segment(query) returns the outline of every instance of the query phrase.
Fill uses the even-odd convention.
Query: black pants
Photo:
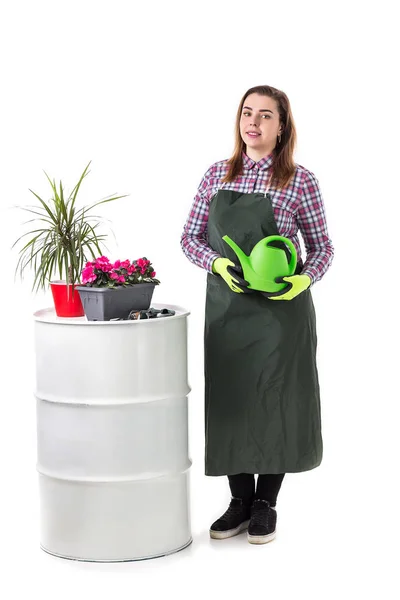
[[[276,505],[277,496],[279,491],[285,474],[259,474],[258,476],[256,490],[255,487],[255,479],[254,474],[240,473],[241,474],[228,475],[229,484],[232,496],[242,498],[247,501],[257,498],[268,500],[272,507]]]

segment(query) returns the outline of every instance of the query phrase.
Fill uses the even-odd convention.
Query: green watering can
[[[273,293],[280,291],[288,286],[288,282],[280,283],[276,283],[274,278],[293,275],[295,271],[297,263],[297,255],[295,247],[289,239],[279,235],[272,235],[264,238],[255,245],[249,257],[247,256],[229,236],[226,235],[221,238],[233,249],[239,259],[243,272],[244,279],[249,283],[248,287],[255,290]],[[291,252],[291,258],[289,263],[285,250],[268,245],[272,242],[279,240],[288,246]]]

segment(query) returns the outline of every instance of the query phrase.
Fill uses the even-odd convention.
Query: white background
[[[393,2],[249,2],[187,2],[81,1],[15,2],[2,7],[0,16],[1,88],[1,196],[2,316],[1,515],[1,598],[97,598],[168,595],[179,598],[211,594],[238,597],[308,598],[399,597],[397,576],[399,523],[398,464],[399,391],[398,386],[398,229],[399,225],[398,160],[398,33]],[[189,336],[191,496],[193,544],[178,554],[147,561],[113,565],[86,564],[58,559],[40,551],[34,390],[33,311],[53,304],[50,292],[32,294],[32,272],[14,283],[17,249],[10,250],[30,215],[10,207],[35,203],[29,188],[49,198],[44,170],[71,190],[90,159],[92,173],[84,180],[79,207],[114,193],[130,196],[98,208],[113,228],[105,252],[112,260],[148,256],[162,281],[152,300],[177,304],[189,309]],[[312,289],[317,315],[324,449],[322,466],[309,472],[286,475],[279,495],[277,540],[264,546],[250,546],[243,534],[226,541],[209,540],[208,527],[226,509],[230,497],[226,478],[204,476],[203,328],[206,273],[189,262],[180,250],[180,235],[202,175],[213,162],[231,156],[237,103],[248,88],[262,83],[283,89],[290,100],[299,138],[295,161],[312,171],[319,179],[336,256],[331,269]]]

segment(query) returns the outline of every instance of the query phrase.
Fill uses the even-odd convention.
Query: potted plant
[[[84,316],[84,311],[80,297],[76,288],[84,263],[102,252],[101,245],[105,235],[97,235],[96,229],[101,221],[96,216],[88,217],[88,212],[100,204],[113,201],[126,196],[113,196],[77,210],[75,204],[83,179],[89,172],[90,161],[67,199],[61,179],[58,185],[45,174],[51,186],[52,196],[48,203],[31,190],[42,206],[17,207],[40,216],[27,222],[40,221],[40,228],[28,232],[17,239],[12,248],[24,237],[34,234],[28,243],[19,251],[21,255],[16,268],[15,275],[20,267],[21,280],[25,269],[29,265],[34,269],[35,275],[32,289],[37,291],[41,288],[45,290],[50,285],[57,315],[63,317]],[[51,277],[58,267],[60,280],[52,280]],[[98,221],[91,225],[92,220]]]
[[[115,318],[127,319],[132,310],[145,310],[149,308],[154,290],[155,285],[160,283],[153,268],[151,261],[144,257],[132,261],[128,260],[118,260],[113,263],[105,256],[100,256],[91,262],[87,262],[81,274],[82,285],[77,286],[82,302],[88,320],[109,320]]]

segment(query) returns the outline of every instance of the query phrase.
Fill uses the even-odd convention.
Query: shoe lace
[[[228,508],[222,516],[221,519],[228,519],[232,516],[235,516],[239,514],[244,511],[243,510],[244,506],[242,504],[238,504],[234,503],[235,502],[231,500],[231,502]]]
[[[252,512],[251,516],[251,520],[253,524],[257,524],[264,525],[264,524],[269,525],[269,520],[271,513],[269,504],[260,501],[254,503]]]

